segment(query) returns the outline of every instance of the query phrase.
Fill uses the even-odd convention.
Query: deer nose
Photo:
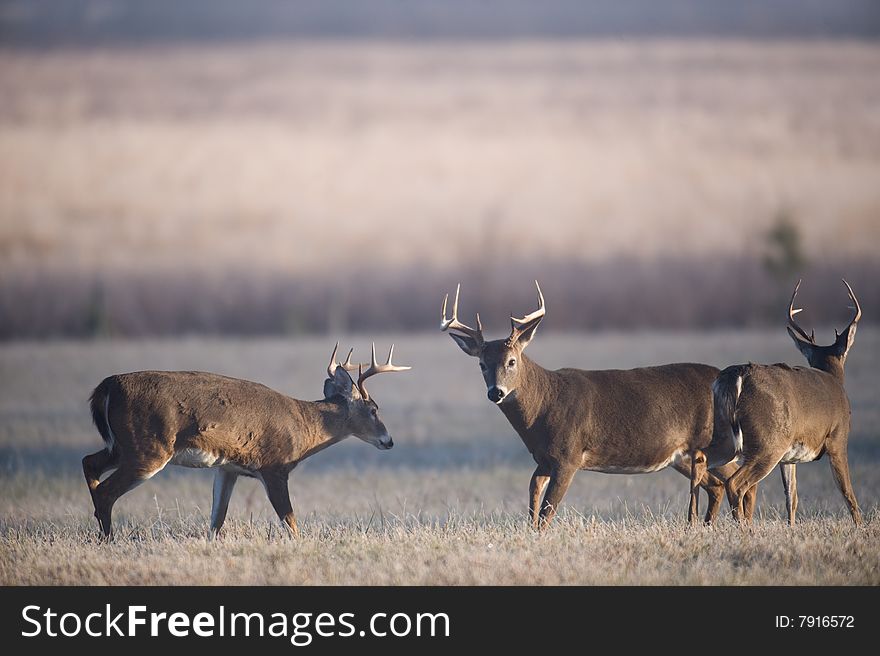
[[[494,386],[488,389],[488,396],[489,400],[495,403],[499,403],[505,396],[505,391],[497,386]]]

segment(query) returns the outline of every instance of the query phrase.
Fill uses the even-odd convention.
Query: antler
[[[794,304],[795,298],[800,286],[802,279],[799,279],[791,298],[788,314],[789,316],[788,321],[789,327],[806,341],[815,345],[815,335],[814,331],[811,331],[811,335],[808,336],[806,332],[798,325],[794,319],[795,315],[803,310],[803,308],[794,309]]]
[[[367,370],[363,372],[362,365],[357,365],[359,373],[357,384],[359,390],[364,399],[369,399],[369,395],[364,384],[367,378],[380,373],[393,372],[398,372],[410,370],[411,366],[400,366],[392,364],[392,360],[394,345],[391,345],[386,363],[382,365],[378,364],[376,358],[375,343],[372,343],[371,364]]]
[[[537,280],[534,281],[537,289],[539,308],[533,312],[521,318],[511,317],[511,333],[507,340],[508,344],[513,344],[529,326],[537,320],[541,319],[545,315],[546,311],[544,298]]]
[[[442,314],[440,327],[441,331],[456,330],[471,337],[480,344],[484,343],[482,332],[482,327],[478,312],[476,315],[476,322],[477,328],[473,329],[459,321],[457,316],[460,290],[460,282],[456,289],[451,319],[447,319],[446,315],[448,299],[448,294],[445,295],[442,307]]]
[[[851,287],[845,279],[842,280],[848,291],[849,297],[853,304],[847,307],[855,311],[855,315],[848,325],[844,332],[847,332],[852,325],[856,324],[860,320],[862,313],[859,303]],[[835,333],[837,337],[837,332],[835,329]]]
[[[347,371],[353,371],[358,369],[358,365],[351,362],[351,358],[353,353],[353,349],[350,350],[346,359],[343,363],[340,364],[336,362],[339,343],[338,341],[334,348],[327,371],[330,378],[334,378],[335,371],[338,367],[342,367]]]

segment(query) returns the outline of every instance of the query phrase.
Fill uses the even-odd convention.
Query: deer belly
[[[219,467],[227,464],[227,460],[222,456],[194,447],[188,447],[176,451],[169,462],[169,464],[193,468],[208,468]]]
[[[795,464],[809,462],[816,460],[821,455],[821,451],[815,449],[801,443],[796,443],[784,454],[780,462],[783,464]]]
[[[586,470],[612,474],[631,474],[652,473],[663,469],[671,465],[681,462],[684,456],[684,452],[679,450],[672,453],[667,457],[655,462],[636,463],[616,462],[609,461],[605,462],[593,457],[588,453],[583,454],[582,469]]]

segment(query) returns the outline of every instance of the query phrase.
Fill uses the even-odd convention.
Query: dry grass
[[[775,473],[761,486],[760,520],[750,532],[733,525],[726,510],[716,529],[689,529],[682,520],[688,491],[685,479],[670,471],[640,476],[611,476],[581,472],[567,495],[562,519],[545,535],[534,534],[523,522],[531,459],[502,416],[486,400],[477,367],[441,335],[395,336],[400,360],[414,365],[413,373],[378,382],[374,391],[397,446],[382,453],[352,439],[308,460],[292,475],[290,487],[304,536],[296,542],[285,539],[261,488],[253,481],[240,481],[231,505],[228,536],[215,544],[205,539],[210,503],[210,472],[170,468],[119,501],[114,518],[119,538],[113,545],[99,544],[78,459],[101,446],[84,402],[92,386],[110,372],[152,367],[207,369],[258,380],[301,398],[315,398],[321,382],[329,340],[263,341],[204,340],[86,343],[9,344],[0,346],[0,584],[249,584],[326,583],[471,584],[622,583],[645,584],[879,584],[880,470],[880,409],[876,397],[880,331],[861,329],[848,368],[848,385],[855,412],[850,450],[855,490],[868,520],[862,529],[853,528],[824,461],[799,467],[800,524],[792,530],[784,524],[780,479]],[[587,367],[629,366],[660,361],[697,360],[721,365],[749,359],[798,363],[786,336],[778,331],[729,334],[658,334],[573,336],[546,334],[529,347],[537,360],[551,367],[572,364]],[[362,349],[366,338],[347,340]]]
[[[4,267],[49,266],[87,270],[201,268],[214,271],[228,264],[297,272],[324,269],[331,255],[359,252],[383,236],[383,265],[444,264],[500,256],[600,259],[617,255],[742,253],[782,208],[802,222],[807,249],[830,255],[872,254],[880,234],[880,77],[880,46],[869,43],[603,42],[477,45],[293,44],[37,52],[0,51],[0,246]]]

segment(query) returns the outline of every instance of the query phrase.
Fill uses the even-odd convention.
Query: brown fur
[[[120,496],[170,464],[217,467],[211,529],[216,533],[221,529],[234,482],[240,474],[260,479],[264,484],[271,504],[293,535],[298,532],[287,489],[287,476],[301,461],[352,434],[383,449],[393,446],[373,400],[364,398],[348,374],[340,366],[325,383],[326,399],[314,402],[295,400],[258,383],[208,373],[148,371],[115,375],[104,379],[95,389],[90,400],[91,412],[107,448],[83,458],[83,469],[95,507],[95,513],[105,537],[111,534],[111,510]],[[187,449],[198,450],[195,455],[208,454],[209,461],[200,463]],[[117,470],[101,483],[101,474],[110,469]]]
[[[743,499],[777,464],[781,464],[790,524],[794,525],[797,502],[795,463],[820,458],[827,453],[836,484],[843,495],[855,524],[861,523],[861,515],[851,484],[847,454],[851,409],[844,385],[845,361],[853,343],[861,310],[849,285],[845,283],[857,314],[848,327],[828,346],[816,345],[813,334],[809,335],[794,322],[794,301],[800,282],[795,289],[789,308],[789,334],[811,367],[794,367],[784,364],[765,365],[757,364],[735,365],[722,371],[715,383],[715,428],[711,446],[705,451],[709,462],[726,460],[736,450],[730,442],[742,431],[742,467],[727,480],[728,494],[734,504],[734,513],[739,519],[751,520],[743,507]]]
[[[578,469],[626,473],[651,472],[671,464],[683,475],[691,477],[690,456],[710,444],[712,436],[712,403],[711,384],[719,370],[702,364],[676,364],[627,370],[586,371],[568,368],[550,372],[523,355],[543,317],[543,298],[539,292],[540,310],[528,321],[513,318],[510,338],[485,342],[480,331],[457,323],[458,291],[455,300],[452,322],[447,322],[444,303],[442,329],[452,328],[465,334],[449,334],[466,353],[479,359],[490,400],[495,400],[537,463],[530,483],[529,500],[530,516],[535,528],[547,527]],[[710,471],[703,470],[696,477],[696,484],[705,488],[710,499],[705,521],[712,522],[717,515],[724,493],[724,480],[736,470],[735,463]],[[696,521],[697,508],[694,490],[688,520]],[[753,494],[746,505],[753,509]]]

